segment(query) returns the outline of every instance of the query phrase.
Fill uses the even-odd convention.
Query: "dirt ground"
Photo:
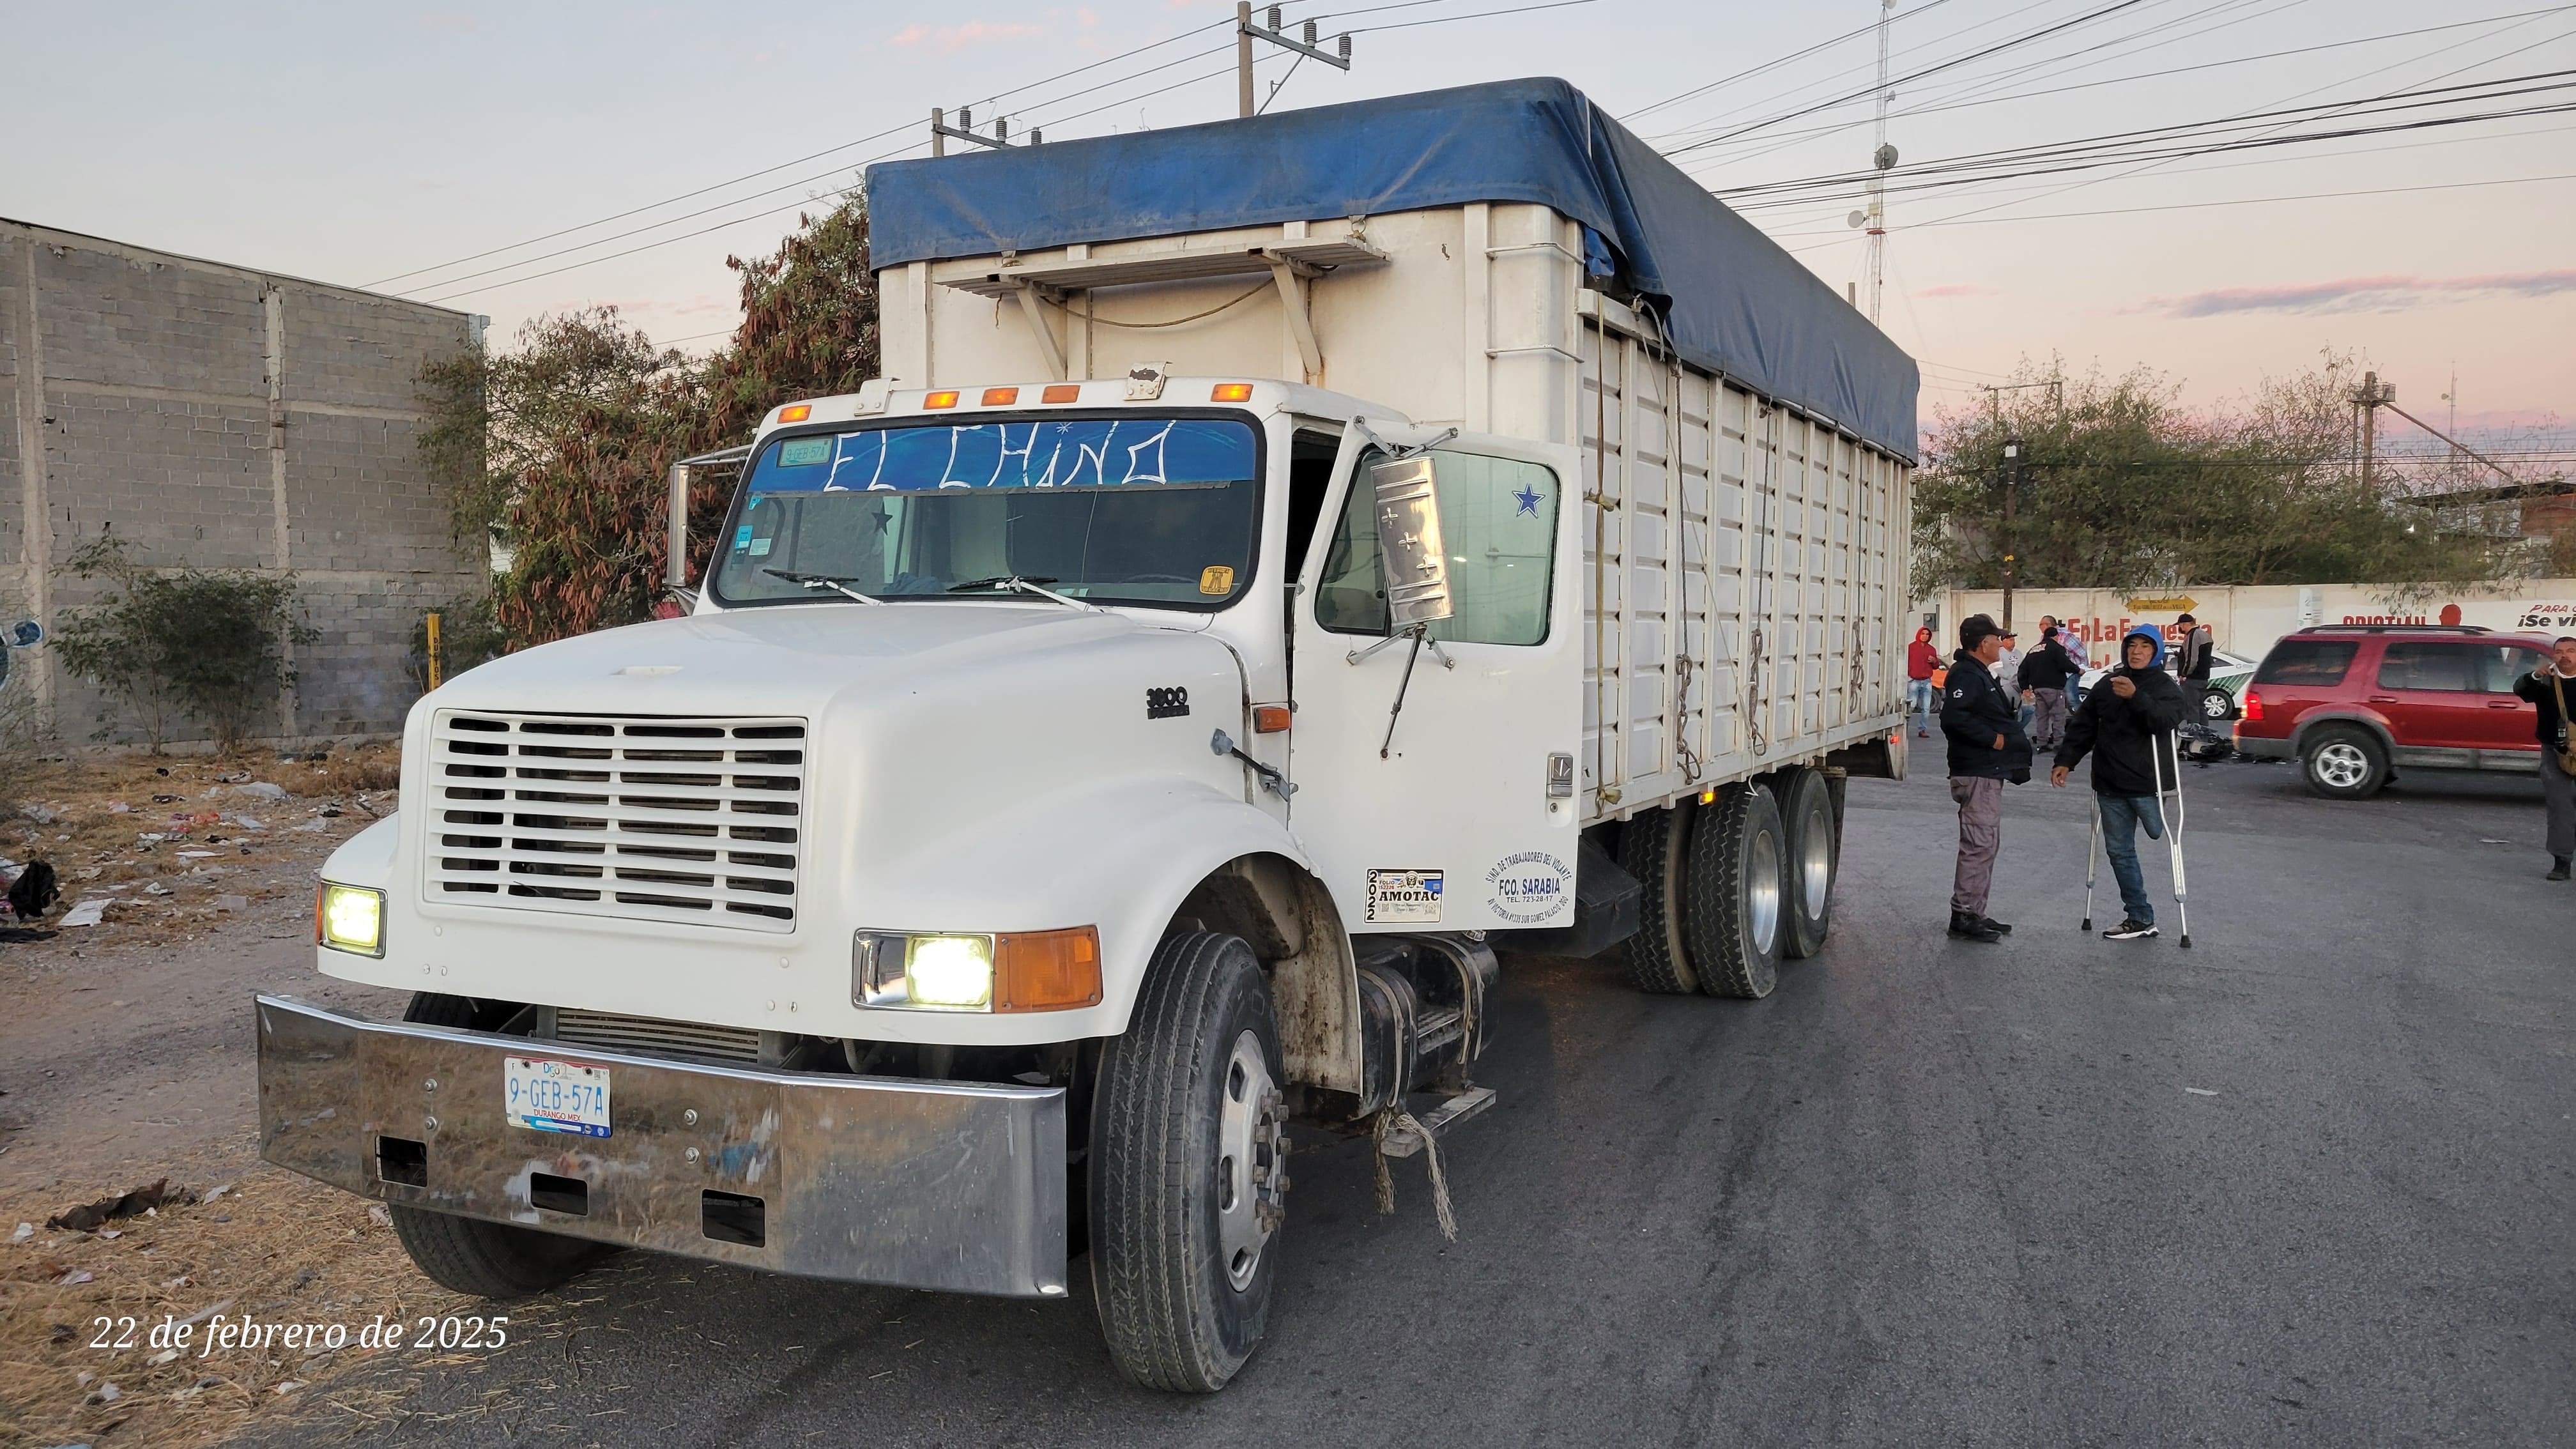
[[[395,806],[396,750],[386,744],[282,762],[275,752],[218,759],[123,758],[38,764],[0,779],[0,858],[53,862],[65,896],[50,914],[0,938],[0,1445],[182,1446],[216,1442],[255,1424],[308,1420],[321,1438],[382,1423],[393,1394],[384,1388],[334,1390],[337,1380],[382,1350],[218,1347],[170,1354],[151,1335],[164,1322],[298,1321],[349,1326],[478,1312],[412,1270],[380,1208],[259,1163],[251,992],[271,989],[381,1017],[400,1014],[401,996],[320,976],[311,943],[314,878],[331,849]],[[47,1227],[48,1217],[164,1179],[199,1198],[80,1232]],[[81,899],[109,901],[99,925],[59,925]],[[450,1359],[408,1348],[399,1351],[423,1368]]]

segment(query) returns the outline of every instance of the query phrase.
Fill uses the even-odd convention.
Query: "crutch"
[[[2173,785],[2174,809],[2165,822],[2180,934],[2180,948],[2189,950],[2191,943],[2187,915],[2185,866],[2181,838],[2184,813],[2179,773],[2179,759],[2176,753]],[[2157,753],[2154,738],[2150,736],[2151,768],[2154,774],[2160,810],[2164,799],[2163,759]],[[2175,737],[2169,733],[2167,741],[2170,748]]]
[[[2088,790],[2088,796],[2092,798],[2091,836],[2086,883],[2086,895],[2082,931],[2090,933],[2092,929],[2091,907],[2099,863],[2102,853],[2102,822],[2099,809],[2099,794]]]

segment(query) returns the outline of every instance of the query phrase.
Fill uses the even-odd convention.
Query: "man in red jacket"
[[[1934,705],[1931,677],[1941,658],[1929,628],[1919,628],[1908,653],[1908,712],[1919,717],[1918,737],[1930,737],[1929,726]]]

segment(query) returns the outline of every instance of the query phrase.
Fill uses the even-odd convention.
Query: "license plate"
[[[605,1138],[610,1136],[610,1069],[549,1059],[505,1057],[505,1117],[512,1124],[536,1130]]]

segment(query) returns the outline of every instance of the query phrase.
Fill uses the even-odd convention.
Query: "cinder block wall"
[[[320,642],[297,649],[298,685],[279,701],[272,728],[288,738],[394,731],[414,696],[406,659],[412,624],[438,602],[485,587],[485,561],[452,545],[445,510],[419,465],[417,373],[423,361],[480,343],[476,318],[448,310],[0,219],[0,627],[33,616],[53,632],[64,610],[90,602],[99,590],[69,572],[68,558],[111,526],[152,566],[292,570]],[[92,738],[102,699],[39,649],[16,652],[6,689],[75,744]],[[140,739],[131,721],[113,721],[108,739]]]

